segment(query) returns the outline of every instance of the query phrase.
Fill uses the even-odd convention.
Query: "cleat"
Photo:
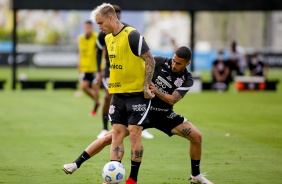
[[[103,137],[104,136],[108,133],[108,130],[103,129],[97,137],[98,139]]]
[[[129,178],[126,180],[126,184],[139,184],[133,180],[134,179]]]
[[[97,115],[97,112],[100,105],[99,101],[98,103],[96,103],[94,110],[93,109],[90,113],[90,116],[93,117]]]
[[[191,184],[213,184],[212,182],[205,178],[206,174],[204,173],[205,174],[200,174],[196,176],[192,176],[191,174],[190,179]]]
[[[90,113],[90,117],[95,117],[97,115],[97,111],[96,110],[92,110]]]
[[[143,130],[141,136],[144,138],[148,139],[152,139],[155,137],[146,130]]]
[[[67,174],[72,174],[76,169],[77,171],[77,167],[76,163],[69,163],[71,164],[66,164],[62,166],[63,171]]]

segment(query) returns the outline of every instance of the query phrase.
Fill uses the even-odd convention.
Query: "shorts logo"
[[[177,115],[177,114],[173,112],[168,116],[167,117],[167,118],[174,119]]]
[[[179,78],[177,78],[174,83],[176,87],[180,87],[183,83],[184,82],[183,79]]]
[[[114,114],[115,110],[115,106],[113,105],[111,105],[109,109],[109,114]]]
[[[132,105],[133,112],[134,111],[146,111],[146,104],[140,104],[136,105]]]

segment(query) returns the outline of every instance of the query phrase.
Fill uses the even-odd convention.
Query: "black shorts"
[[[92,73],[81,73],[80,76],[80,81],[89,81],[91,85],[91,83],[96,83],[96,79],[95,81],[96,77],[96,73],[94,72]]]
[[[151,107],[151,109],[149,113],[149,124],[144,127],[144,129],[151,128],[155,128],[165,133],[169,136],[172,136],[171,130],[178,126],[179,125],[187,121],[187,119],[180,115],[179,115],[172,110],[174,109],[161,109],[159,108],[157,109],[153,107]]]
[[[151,102],[152,101],[144,98],[144,93],[142,92],[138,92],[140,93],[130,93],[114,94],[111,103],[109,110],[109,118],[112,124],[122,124],[126,126],[130,125],[134,125],[143,126],[149,123],[147,114],[148,115]]]

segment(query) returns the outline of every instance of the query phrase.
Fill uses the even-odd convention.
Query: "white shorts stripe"
[[[142,55],[141,54],[142,45],[143,41],[143,36],[140,35],[138,47],[138,56]]]
[[[102,78],[102,82],[104,86],[105,89],[108,90],[108,80],[104,78]]]
[[[103,47],[97,38],[96,43],[97,45],[100,50],[104,49],[103,48]]]
[[[142,124],[144,120],[147,116],[151,105],[151,100],[150,100],[147,108],[145,113],[141,119],[137,124],[138,125]]]
[[[191,87],[180,87],[175,90],[184,90],[185,91],[190,90]]]

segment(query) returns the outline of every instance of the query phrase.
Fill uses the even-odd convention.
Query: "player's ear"
[[[191,61],[187,61],[189,62],[186,62],[186,67],[190,65]]]

